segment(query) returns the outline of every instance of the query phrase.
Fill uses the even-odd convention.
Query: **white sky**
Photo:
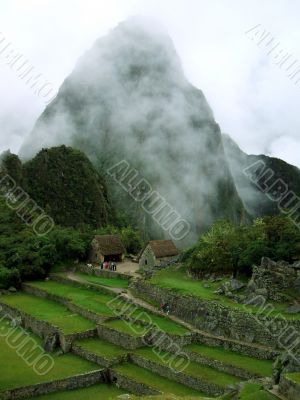
[[[247,153],[263,153],[281,158],[300,167],[300,120],[299,111],[300,85],[296,86],[276,64],[264,48],[257,45],[244,33],[259,23],[279,42],[282,49],[300,61],[300,33],[299,24],[300,2],[296,0],[20,0],[0,0],[0,32],[34,65],[35,69],[49,79],[55,88],[59,88],[63,80],[72,70],[78,58],[90,47],[97,38],[106,34],[121,21],[132,15],[142,15],[154,17],[163,24],[172,38],[183,65],[187,77],[192,83],[203,91],[223,132],[228,133]],[[0,60],[0,152],[9,148],[16,153],[23,140],[44,108],[44,103],[6,66]]]

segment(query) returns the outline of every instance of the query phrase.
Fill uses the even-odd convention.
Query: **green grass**
[[[62,305],[50,300],[40,298],[24,293],[17,293],[19,294],[1,296],[0,301],[16,308],[21,311],[25,312],[40,320],[49,322],[49,323],[58,327],[66,334],[81,332],[95,328],[95,324],[88,320],[78,315],[71,312]]]
[[[294,382],[298,384],[300,384],[300,372],[295,372],[297,373],[290,373],[286,375],[286,379],[287,378]]]
[[[265,391],[261,385],[253,383],[247,383],[242,389],[239,395],[239,399],[242,400],[278,400],[278,398],[266,391]]]
[[[263,377],[272,376],[272,361],[266,360],[261,360],[247,356],[236,353],[229,350],[224,349],[220,347],[211,347],[203,345],[193,344],[185,347],[184,350],[194,352],[205,357],[215,360],[218,360],[226,364],[231,365],[250,372],[251,373],[256,373]]]
[[[113,368],[114,370],[123,375],[140,383],[143,383],[149,386],[162,392],[176,395],[181,396],[199,396],[204,394],[193,389],[159,376],[147,370],[132,364],[127,363]]]
[[[225,387],[230,384],[240,383],[241,379],[229,374],[222,372],[210,367],[201,365],[194,362],[190,362],[186,364],[186,367],[183,372],[188,375],[193,376],[197,378],[203,379],[208,382],[216,384],[221,387]],[[154,362],[168,367],[172,367],[176,372],[176,370],[180,371],[185,363],[181,364],[180,359],[173,361],[169,363],[168,360],[173,360],[174,355],[166,352],[160,351],[158,355],[154,353],[153,349],[149,348],[143,348],[139,349],[135,349],[134,353]]]
[[[81,273],[73,273],[74,276],[86,282],[86,283],[90,283],[102,286],[110,287],[114,288],[127,289],[129,283],[127,279],[123,279],[119,277],[115,277],[111,278],[103,277]],[[60,273],[59,275],[64,277],[68,277],[68,273]]]
[[[97,355],[105,358],[111,360],[115,359],[117,357],[122,356],[127,354],[127,351],[123,349],[123,348],[102,340],[97,338],[95,339],[91,338],[93,339],[86,339],[74,342],[78,345],[85,350]]]
[[[108,400],[115,399],[119,396],[128,392],[111,385],[101,384],[96,385],[87,388],[72,390],[65,391],[46,395],[35,397],[33,399],[40,400]]]
[[[116,296],[111,295],[87,289],[59,283],[52,281],[44,281],[40,282],[31,282],[30,285],[37,288],[44,290],[48,293],[63,297],[69,300],[74,304],[99,315],[99,316],[108,317],[116,316],[114,312],[108,304],[108,303],[112,301]]]
[[[54,360],[53,368],[48,372],[44,369],[39,371],[47,372],[45,375],[38,375],[34,370],[17,352],[25,354],[28,361],[33,363],[36,359],[44,353],[41,347],[34,348],[34,344],[41,346],[41,340],[33,334],[26,333],[22,328],[11,328],[5,319],[0,322],[0,352],[1,356],[0,371],[0,390],[16,388],[21,386],[35,384],[68,377],[100,369],[99,366],[74,355],[70,354],[65,354],[60,356],[50,355]],[[48,362],[47,368],[52,365]],[[32,340],[25,342],[29,338]]]
[[[228,279],[226,279],[216,282],[196,280],[188,276],[184,268],[182,268],[175,270],[172,266],[159,272],[153,276],[150,282],[154,285],[158,286],[162,288],[169,289],[179,294],[195,296],[205,300],[215,301],[225,306],[238,309],[245,312],[256,313],[260,312],[258,307],[237,303],[227,297],[213,293]],[[286,319],[294,320],[295,319],[300,319],[300,314],[293,315],[286,313],[287,303],[273,303],[274,311],[269,314],[275,316],[279,313],[285,316]]]
[[[114,320],[112,321],[106,322],[102,325],[107,326],[107,327],[129,335],[135,337],[140,337],[144,335],[148,329],[147,327],[144,327],[138,324],[133,323],[122,320]]]
[[[146,322],[149,322],[149,324],[153,324],[155,325],[161,330],[167,333],[175,335],[183,335],[189,332],[189,330],[182,326],[176,323],[168,318],[151,313],[148,311],[140,308],[138,309],[137,309],[132,313],[130,315],[132,318]]]

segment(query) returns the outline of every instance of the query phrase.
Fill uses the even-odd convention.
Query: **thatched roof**
[[[124,254],[126,251],[124,246],[119,236],[115,235],[96,235],[92,242],[92,246],[101,252],[102,255],[106,256],[111,255],[115,255]]]
[[[172,240],[153,240],[148,242],[156,258],[160,258],[167,257],[175,256],[179,254],[179,252]]]

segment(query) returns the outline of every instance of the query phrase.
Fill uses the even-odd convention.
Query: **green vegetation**
[[[169,380],[140,367],[136,366],[132,364],[127,363],[122,365],[115,367],[114,368],[117,372],[135,381],[142,383],[160,391],[164,393],[171,393],[180,396],[200,396],[201,393],[193,389],[177,383],[174,381]]]
[[[266,391],[265,391],[261,385],[254,383],[247,383],[242,389],[239,394],[238,400],[277,400],[278,398]]]
[[[86,339],[74,342],[78,345],[85,350],[92,353],[105,358],[108,359],[112,360],[116,358],[117,357],[127,354],[127,351],[123,348],[97,338],[96,339],[90,338],[91,339]]]
[[[200,237],[199,242],[183,256],[184,263],[192,273],[201,276],[207,273],[238,274],[236,273],[249,274],[253,264],[259,265],[262,256],[268,257],[276,261],[281,260],[292,262],[300,257],[300,233],[298,228],[288,217],[281,216],[258,218],[250,225],[237,226],[228,221],[219,221],[215,223],[207,233]]]
[[[59,283],[52,281],[38,281],[36,282],[31,282],[30,285],[37,288],[44,290],[48,293],[63,297],[71,301],[76,305],[93,312],[101,316],[108,317],[113,316],[117,316],[112,308],[116,307],[112,301],[115,299],[115,296],[87,289]],[[117,306],[122,306],[120,305],[126,303],[118,300]]]
[[[54,220],[58,224],[62,226],[79,227],[83,225],[87,225],[96,228],[106,225],[109,221],[111,212],[105,180],[96,170],[85,154],[80,151],[64,146],[41,150],[32,160],[25,163],[23,167],[23,187],[29,194]]]
[[[97,276],[93,275],[89,275],[82,273],[73,273],[74,276],[87,283],[90,283],[102,286],[105,286],[115,288],[127,289],[128,287],[129,282],[127,279],[123,279],[119,277],[115,277],[111,278]],[[68,277],[66,273],[60,273],[57,275],[60,275],[64,277]]]
[[[148,328],[135,323],[124,321],[126,320],[115,320],[107,322],[106,321],[103,325],[109,328],[126,334],[132,336],[136,337],[140,337],[144,335],[147,332]]]
[[[128,254],[137,254],[143,247],[144,243],[139,232],[128,225],[119,227],[110,225],[97,230],[95,234],[101,235],[112,234],[116,234],[120,236],[121,240],[125,247]]]
[[[295,372],[297,373],[290,373],[286,375],[287,378],[300,385],[300,372]]]
[[[7,320],[2,320],[0,323],[0,329],[2,333],[0,336],[0,350],[2,362],[0,364],[0,390],[10,389],[27,385],[41,383],[57,379],[63,379],[75,375],[85,373],[91,371],[98,370],[99,366],[71,354],[66,354],[59,356],[51,354],[54,362],[52,370],[50,367],[53,364],[47,363],[48,367],[43,370],[46,374],[44,375],[36,373],[32,366],[28,365],[29,361],[33,363],[37,358],[44,353],[41,347],[34,348],[35,343],[40,347],[42,343],[41,340],[33,334],[26,333],[20,328],[14,328],[10,327]],[[17,350],[22,347],[21,352],[23,356],[18,355]],[[25,343],[28,337],[32,340]],[[9,332],[5,336],[3,332]],[[46,369],[50,369],[48,373]],[[25,359],[29,360],[26,362]]]
[[[111,385],[101,384],[100,384],[86,388],[81,389],[64,391],[56,393],[35,397],[33,399],[40,400],[110,400],[115,399],[119,396],[128,392]]]
[[[90,321],[78,315],[71,312],[61,305],[53,301],[36,297],[25,293],[19,293],[14,295],[7,295],[1,296],[1,302],[7,304],[27,313],[40,320],[49,322],[51,324],[58,327],[66,334],[81,332],[95,328],[95,325]]]
[[[193,344],[185,347],[184,350],[194,352],[200,355],[211,359],[220,361],[224,363],[253,373],[258,374],[262,377],[272,376],[272,361],[266,360],[261,360],[236,353],[229,350],[224,349],[220,347],[211,347],[203,345]]]
[[[179,295],[188,295],[197,297],[204,300],[208,300],[218,302],[218,303],[228,307],[236,308],[244,312],[256,313],[261,312],[260,308],[250,305],[245,306],[245,305],[235,302],[227,297],[222,295],[219,295],[214,293],[226,279],[225,278],[216,282],[212,282],[209,280],[198,280],[188,275],[186,270],[184,267],[177,269],[170,267],[159,272],[151,278],[150,282],[154,285],[171,290]],[[268,311],[268,315],[273,316],[280,314],[284,315],[285,318],[291,320],[300,319],[300,314],[296,314],[294,315],[286,313],[287,304],[281,303],[270,302],[274,308],[273,312]]]
[[[141,309],[137,309],[132,313],[130,313],[130,317],[137,320],[137,321],[141,321],[146,322],[152,325],[154,325],[164,332],[175,335],[183,335],[189,332],[189,330],[173,321],[168,318],[161,316],[156,315],[146,310],[139,308]]]
[[[194,362],[188,362],[189,359],[185,360],[186,364],[186,368],[184,369],[184,373],[207,381],[208,382],[215,383],[221,387],[225,387],[228,385],[237,383],[241,381],[241,379],[229,374],[222,372],[210,367],[198,364]],[[165,360],[173,360],[171,366],[174,370],[179,372],[183,369],[184,363],[180,362],[184,360],[179,357],[177,361],[173,359],[174,355],[163,351],[159,351],[159,355],[155,354],[151,348],[143,348],[135,350],[135,354],[139,355],[149,360],[159,364],[165,365],[167,367],[171,367]]]

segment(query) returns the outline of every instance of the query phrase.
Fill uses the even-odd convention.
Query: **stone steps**
[[[130,359],[132,362],[140,367],[148,369],[152,372],[168,379],[170,379],[192,388],[213,396],[224,394],[229,385],[237,385],[242,379],[228,373],[222,372],[210,366],[205,366],[189,360],[183,352],[176,355],[162,351],[158,349],[143,348],[135,351],[130,354]]]
[[[159,395],[165,393],[171,393],[177,396],[196,396],[200,400],[204,394],[200,391],[196,390],[185,385],[163,377],[156,374],[146,369],[130,363],[126,363],[115,367],[111,370],[111,377],[118,387],[130,391],[138,396],[147,395]]]
[[[259,360],[255,358],[239,354],[223,348],[213,347],[202,345],[192,344],[182,348],[182,351],[187,354],[190,360],[203,365],[207,365],[216,368],[216,369],[236,376],[243,379],[249,379],[267,377],[272,375],[272,362],[267,360]]]
[[[222,346],[225,348],[242,354],[260,359],[269,359],[271,360],[277,357],[281,351],[275,350],[271,347],[257,343],[250,343],[243,341],[213,334],[203,330],[198,329],[189,323],[173,315],[167,315],[168,318],[188,329],[194,334],[195,342],[215,346]],[[142,307],[158,315],[167,316],[160,312],[154,307],[145,301],[137,298],[130,289],[127,294],[121,294],[122,298],[131,300],[136,306]]]
[[[128,351],[121,347],[99,339],[100,338],[94,338],[96,339],[91,339],[75,341],[72,345],[71,352],[87,360],[95,363],[103,367],[108,368],[121,363],[128,359]]]

